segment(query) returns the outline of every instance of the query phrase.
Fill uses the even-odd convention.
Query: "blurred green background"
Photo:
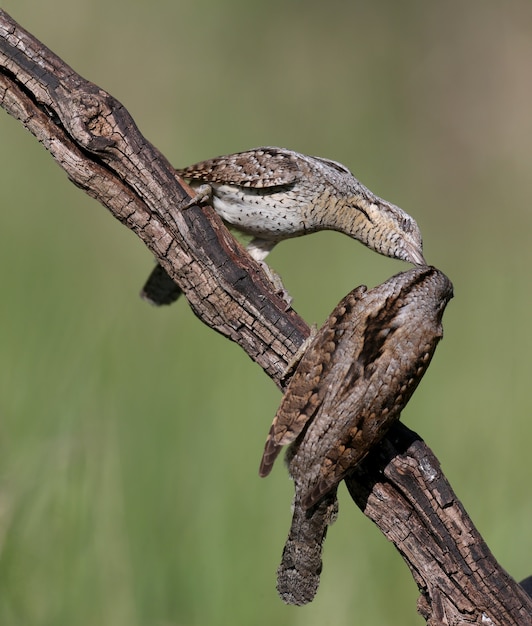
[[[73,185],[23,126],[0,111],[1,257],[3,292],[0,308],[0,623],[4,626],[179,626],[336,624],[374,626],[424,624],[415,613],[417,590],[401,558],[340,489],[341,515],[326,541],[322,582],[316,601],[304,608],[285,607],[275,593],[275,574],[289,524],[292,486],[281,463],[266,481],[256,475],[264,441],[281,394],[239,348],[200,324],[183,301],[162,311],[149,307],[137,295],[154,261],[131,233]],[[427,2],[419,0],[250,2],[241,0],[115,0],[4,0],[2,7],[85,77],[105,88],[125,104],[143,132],[176,166],[260,145],[277,145],[341,161],[375,192],[413,214],[424,234],[426,258],[449,274],[456,292],[444,318],[445,335],[430,369],[402,418],[432,446],[458,495],[501,564],[518,580],[532,573],[530,472],[532,341],[530,162],[532,143],[532,5],[528,0]],[[279,245],[269,259],[294,297],[294,307],[310,322],[321,323],[343,295],[357,284],[375,285],[407,266],[379,256],[337,233],[321,233]]]

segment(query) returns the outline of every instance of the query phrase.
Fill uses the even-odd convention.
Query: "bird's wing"
[[[279,148],[271,147],[262,147],[247,151],[210,159],[176,171],[183,178],[191,180],[200,180],[208,183],[229,184],[258,189],[288,185],[295,182],[302,174],[298,165],[297,153]]]
[[[279,409],[272,423],[265,446],[259,472],[262,477],[268,475],[282,446],[293,442],[302,431],[309,420],[311,420],[326,394],[330,392],[328,378],[334,365],[333,354],[338,345],[340,335],[347,331],[344,322],[349,323],[352,316],[352,310],[363,297],[366,291],[366,286],[360,286],[348,294],[339,304],[319,331],[303,356],[291,380]]]

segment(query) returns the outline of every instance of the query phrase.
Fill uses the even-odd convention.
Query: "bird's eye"
[[[410,232],[412,229],[412,222],[407,215],[402,219],[402,229],[407,232]]]

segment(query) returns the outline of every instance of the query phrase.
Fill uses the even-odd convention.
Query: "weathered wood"
[[[408,565],[422,595],[418,602],[418,610],[430,626],[468,626],[472,625],[527,626],[532,625],[532,601],[523,588],[499,565],[474,525],[442,472],[438,459],[417,434],[398,421],[391,429],[383,444],[376,447],[345,481],[349,491],[355,502],[395,546]]]

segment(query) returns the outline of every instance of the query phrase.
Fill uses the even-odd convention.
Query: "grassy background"
[[[136,296],[153,261],[137,239],[68,181],[41,146],[16,122],[0,111],[1,260],[3,293],[0,305],[0,623],[4,626],[199,626],[276,624],[280,626],[423,624],[415,614],[416,587],[398,555],[340,489],[341,516],[327,538],[321,591],[308,608],[285,607],[275,594],[275,573],[289,524],[291,487],[281,463],[268,480],[259,480],[257,470],[264,439],[281,395],[265,375],[236,347],[197,322],[184,301],[163,311],[150,308]],[[2,7],[83,75],[108,90],[126,105],[147,137],[177,165],[259,145],[278,145],[343,161],[371,189],[415,216],[424,234],[426,258],[452,278],[456,294],[444,318],[446,335],[423,382],[402,418],[433,447],[459,496],[498,559],[517,580],[532,574],[530,472],[531,287],[530,200],[532,6],[528,0],[430,3],[421,0],[361,2],[203,0],[157,1],[95,0],[5,0]],[[337,234],[323,233],[280,245],[269,259],[293,295],[295,308],[310,322],[321,323],[340,298],[357,284],[375,285],[404,267]]]

